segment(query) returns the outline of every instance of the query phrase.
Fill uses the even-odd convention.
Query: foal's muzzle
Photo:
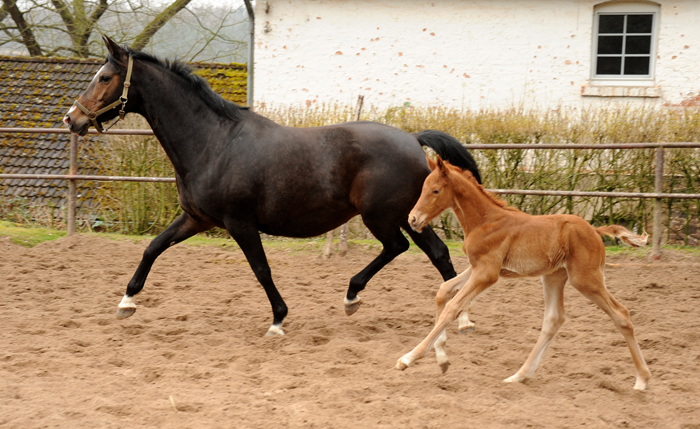
[[[417,213],[411,212],[409,215],[408,221],[410,226],[414,231],[418,232],[422,232],[422,230],[425,224],[425,216]]]

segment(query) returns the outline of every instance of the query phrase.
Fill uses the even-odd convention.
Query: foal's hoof
[[[117,312],[116,313],[116,318],[119,319],[123,319],[127,318],[131,316],[135,313],[136,309],[135,307],[128,307],[124,308],[118,308]]]
[[[345,298],[345,313],[349,316],[353,314],[358,310],[360,305],[362,301],[360,297],[356,296],[352,301],[347,300],[347,298]]]
[[[518,382],[519,383],[523,383],[526,379],[526,378],[521,376],[516,373],[514,375],[503,380],[504,383],[514,383]]]
[[[439,364],[441,370],[443,374],[446,373],[449,368],[451,362],[447,361]]]
[[[402,371],[408,368],[408,364],[404,363],[401,358],[397,362],[397,363],[394,368]]]
[[[475,329],[475,325],[474,324],[463,327],[459,327],[458,329],[458,333],[461,334],[469,334],[473,333]]]

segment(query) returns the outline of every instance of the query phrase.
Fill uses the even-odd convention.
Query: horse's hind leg
[[[565,320],[565,311],[563,302],[564,296],[564,287],[568,276],[565,269],[561,269],[542,278],[544,293],[545,310],[541,332],[536,344],[525,362],[516,374],[504,380],[504,382],[522,382],[532,377],[538,366],[551,341]]]
[[[425,252],[434,266],[438,269],[444,281],[454,278],[457,274],[452,264],[448,248],[442,240],[437,235],[429,225],[420,232],[415,231],[409,227],[408,222],[401,226],[409,235],[419,248]]]
[[[136,306],[133,301],[133,297],[141,291],[152,266],[157,257],[169,247],[182,241],[198,233],[211,229],[212,225],[200,222],[196,220],[186,213],[183,213],[149,244],[144,253],[141,261],[134,275],[128,284],[126,292],[120,304],[116,315],[118,319],[123,319],[133,315],[136,310]]]
[[[373,276],[386,265],[409,248],[409,242],[403,235],[397,224],[389,225],[375,221],[379,217],[369,218],[363,215],[363,221],[370,231],[383,245],[383,249],[377,257],[359,273],[352,277],[346,296],[344,300],[346,314],[351,315],[355,313],[361,304],[361,299],[357,294],[364,289],[366,285]]]
[[[473,269],[469,268],[454,278],[442,284],[436,296],[436,319],[435,323],[437,324],[447,302],[454,297],[457,292],[462,289],[469,279]],[[435,342],[434,347],[436,354],[436,359],[444,374],[449,367],[449,359],[445,350],[445,346],[447,338],[446,329],[444,329]],[[459,316],[459,326],[460,332],[472,332],[474,329],[474,323],[468,320],[467,308],[465,308]]]
[[[590,273],[580,272],[580,270],[575,270],[575,264],[569,263],[569,272],[571,284],[585,296],[601,308],[613,321],[616,327],[620,330],[626,341],[634,362],[637,374],[634,390],[644,390],[646,387],[651,375],[643,356],[634,334],[634,328],[629,316],[627,308],[615,299],[605,286],[602,270],[597,269]]]

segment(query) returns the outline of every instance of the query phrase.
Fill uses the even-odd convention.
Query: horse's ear
[[[437,160],[436,165],[442,175],[447,175],[447,167],[445,163],[439,155],[438,154],[436,158]]]
[[[426,153],[426,157],[428,165],[431,171],[435,170],[435,169],[437,166],[436,162],[429,156]]]
[[[110,38],[103,35],[103,40],[109,52],[114,59],[121,65],[125,66],[128,61],[128,53],[121,47]]]

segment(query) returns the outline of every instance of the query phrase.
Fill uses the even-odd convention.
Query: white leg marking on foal
[[[518,373],[514,374],[514,375],[503,380],[503,382],[508,383],[521,382],[525,381],[525,378],[520,376],[519,375]]]
[[[125,295],[122,300],[118,306],[118,308],[136,308],[136,306],[134,302],[133,301],[133,297],[129,297]]]
[[[441,333],[435,343],[434,346],[436,357],[437,362],[441,369],[444,374],[450,366],[449,359],[446,353],[445,349],[445,345],[447,338],[446,329],[441,332]]]

